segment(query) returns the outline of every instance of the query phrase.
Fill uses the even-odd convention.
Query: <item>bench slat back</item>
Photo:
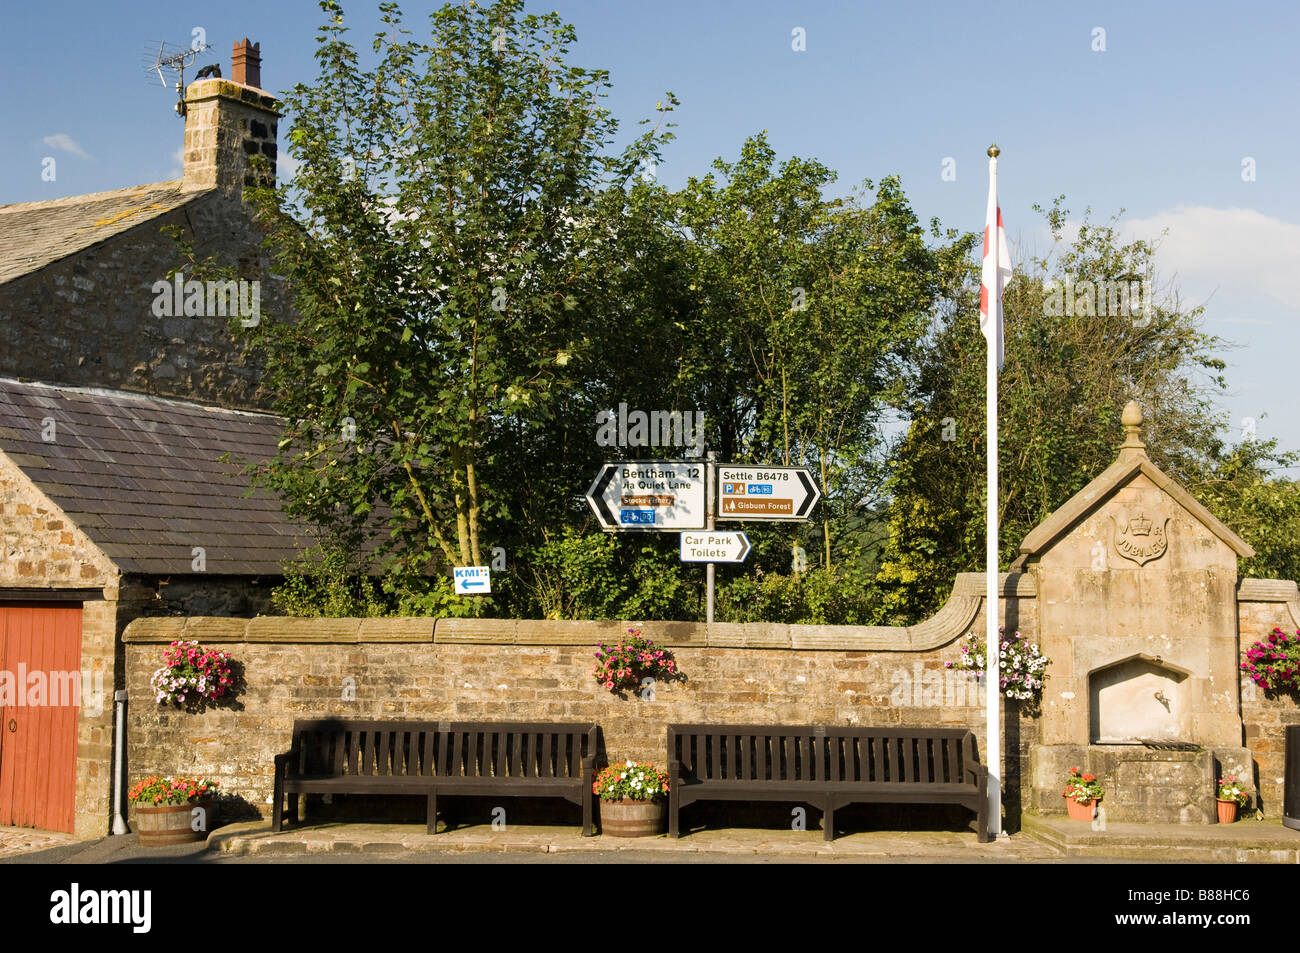
[[[965,784],[967,768],[978,760],[973,733],[965,729],[900,729],[840,726],[669,725],[670,757],[681,763],[683,777],[714,781],[859,782],[926,784]]]
[[[298,773],[304,775],[423,777],[440,776],[580,779],[583,759],[595,752],[595,725],[549,723],[395,722],[326,719],[294,722],[294,734]]]

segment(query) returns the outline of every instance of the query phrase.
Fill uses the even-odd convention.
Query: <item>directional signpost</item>
[[[706,528],[706,484],[704,463],[695,462],[660,461],[630,461],[604,464],[585,497],[606,531],[678,531]]]
[[[719,532],[713,531],[695,532],[681,532],[680,540],[681,562],[744,562],[750,550],[750,543],[743,532]]]
[[[813,508],[822,495],[807,468],[718,465],[718,520],[808,520]]]
[[[717,465],[715,453],[710,451],[706,463],[674,461],[632,461],[604,464],[585,496],[605,531],[680,531],[681,561],[706,563],[706,620],[713,623],[715,562],[743,563],[751,548],[745,533],[715,531],[716,520],[769,520],[808,521],[821,493],[807,468]],[[462,591],[459,576],[456,591]]]

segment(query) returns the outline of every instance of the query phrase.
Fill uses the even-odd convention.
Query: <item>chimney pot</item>
[[[275,178],[278,102],[260,89],[260,46],[245,39],[234,44],[232,79],[208,78],[197,80],[186,87],[185,146],[182,187],[186,189],[217,189],[241,197],[245,186],[255,183],[255,174],[249,166],[249,158],[259,154],[267,160],[271,183]]]
[[[242,41],[234,43],[232,58],[232,78],[234,82],[255,88],[261,89],[260,65],[261,61],[259,43],[251,43],[246,36]]]

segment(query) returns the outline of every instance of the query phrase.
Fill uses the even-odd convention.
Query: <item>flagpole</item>
[[[989,289],[987,307],[986,420],[987,445],[986,464],[987,497],[986,506],[986,594],[985,598],[986,632],[985,698],[986,708],[986,759],[988,766],[988,828],[991,836],[1001,833],[1001,778],[1000,657],[998,579],[999,557],[997,384],[1001,297],[999,246],[1000,217],[996,197],[997,156],[1001,152],[995,144],[989,147],[990,206],[994,219],[987,224],[986,253],[992,257],[994,287]]]

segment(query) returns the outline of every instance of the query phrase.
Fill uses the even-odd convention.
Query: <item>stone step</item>
[[[1122,859],[1201,863],[1279,863],[1300,864],[1300,832],[1288,829],[1275,819],[1256,820],[1246,819],[1230,825],[1196,825],[1111,823],[1103,830],[1093,830],[1090,824],[1065,818],[1025,815],[1022,819],[1022,831],[1065,854],[1067,858],[1104,857]]]

